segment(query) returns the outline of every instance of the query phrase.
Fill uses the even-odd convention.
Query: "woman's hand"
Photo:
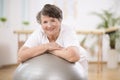
[[[59,50],[63,48],[64,47],[62,47],[58,44],[54,42],[49,42],[51,43],[47,43],[46,46],[48,50],[48,51]]]

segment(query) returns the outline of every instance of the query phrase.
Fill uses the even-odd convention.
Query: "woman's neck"
[[[49,43],[50,42],[55,42],[57,39],[59,35],[60,31],[54,35],[52,35],[48,36]]]

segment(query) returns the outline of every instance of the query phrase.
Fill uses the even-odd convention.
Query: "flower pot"
[[[116,49],[112,49],[108,51],[108,58],[107,67],[110,69],[116,69],[118,66],[118,53]]]

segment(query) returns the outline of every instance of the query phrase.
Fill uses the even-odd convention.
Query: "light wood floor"
[[[101,73],[98,74],[97,71],[97,65],[93,64],[89,64],[89,68],[88,75],[89,80],[120,80],[120,64],[119,67],[116,69],[108,69],[106,65],[104,63],[103,68],[103,69]]]
[[[104,63],[103,68],[103,69],[102,73],[99,73],[98,75],[97,70],[97,65],[95,64],[89,64],[88,78],[90,80],[120,80],[120,64],[119,67],[116,69],[108,69]],[[15,66],[11,66],[7,67],[9,66],[1,68],[0,69],[0,80],[12,80],[12,77],[15,70],[17,66],[13,65]]]

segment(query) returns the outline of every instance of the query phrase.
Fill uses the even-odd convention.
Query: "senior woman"
[[[46,53],[44,52],[49,52],[51,54],[55,55],[64,59],[68,61],[69,62],[76,62],[80,61],[80,63],[83,67],[84,65],[85,71],[87,68],[87,60],[83,53],[87,52],[80,46],[75,33],[71,28],[67,26],[62,24],[62,20],[63,18],[61,9],[54,5],[48,4],[47,3],[37,15],[37,22],[41,25],[39,29],[32,33],[32,34],[21,48],[18,53],[18,62],[23,62],[29,59],[34,57]]]

